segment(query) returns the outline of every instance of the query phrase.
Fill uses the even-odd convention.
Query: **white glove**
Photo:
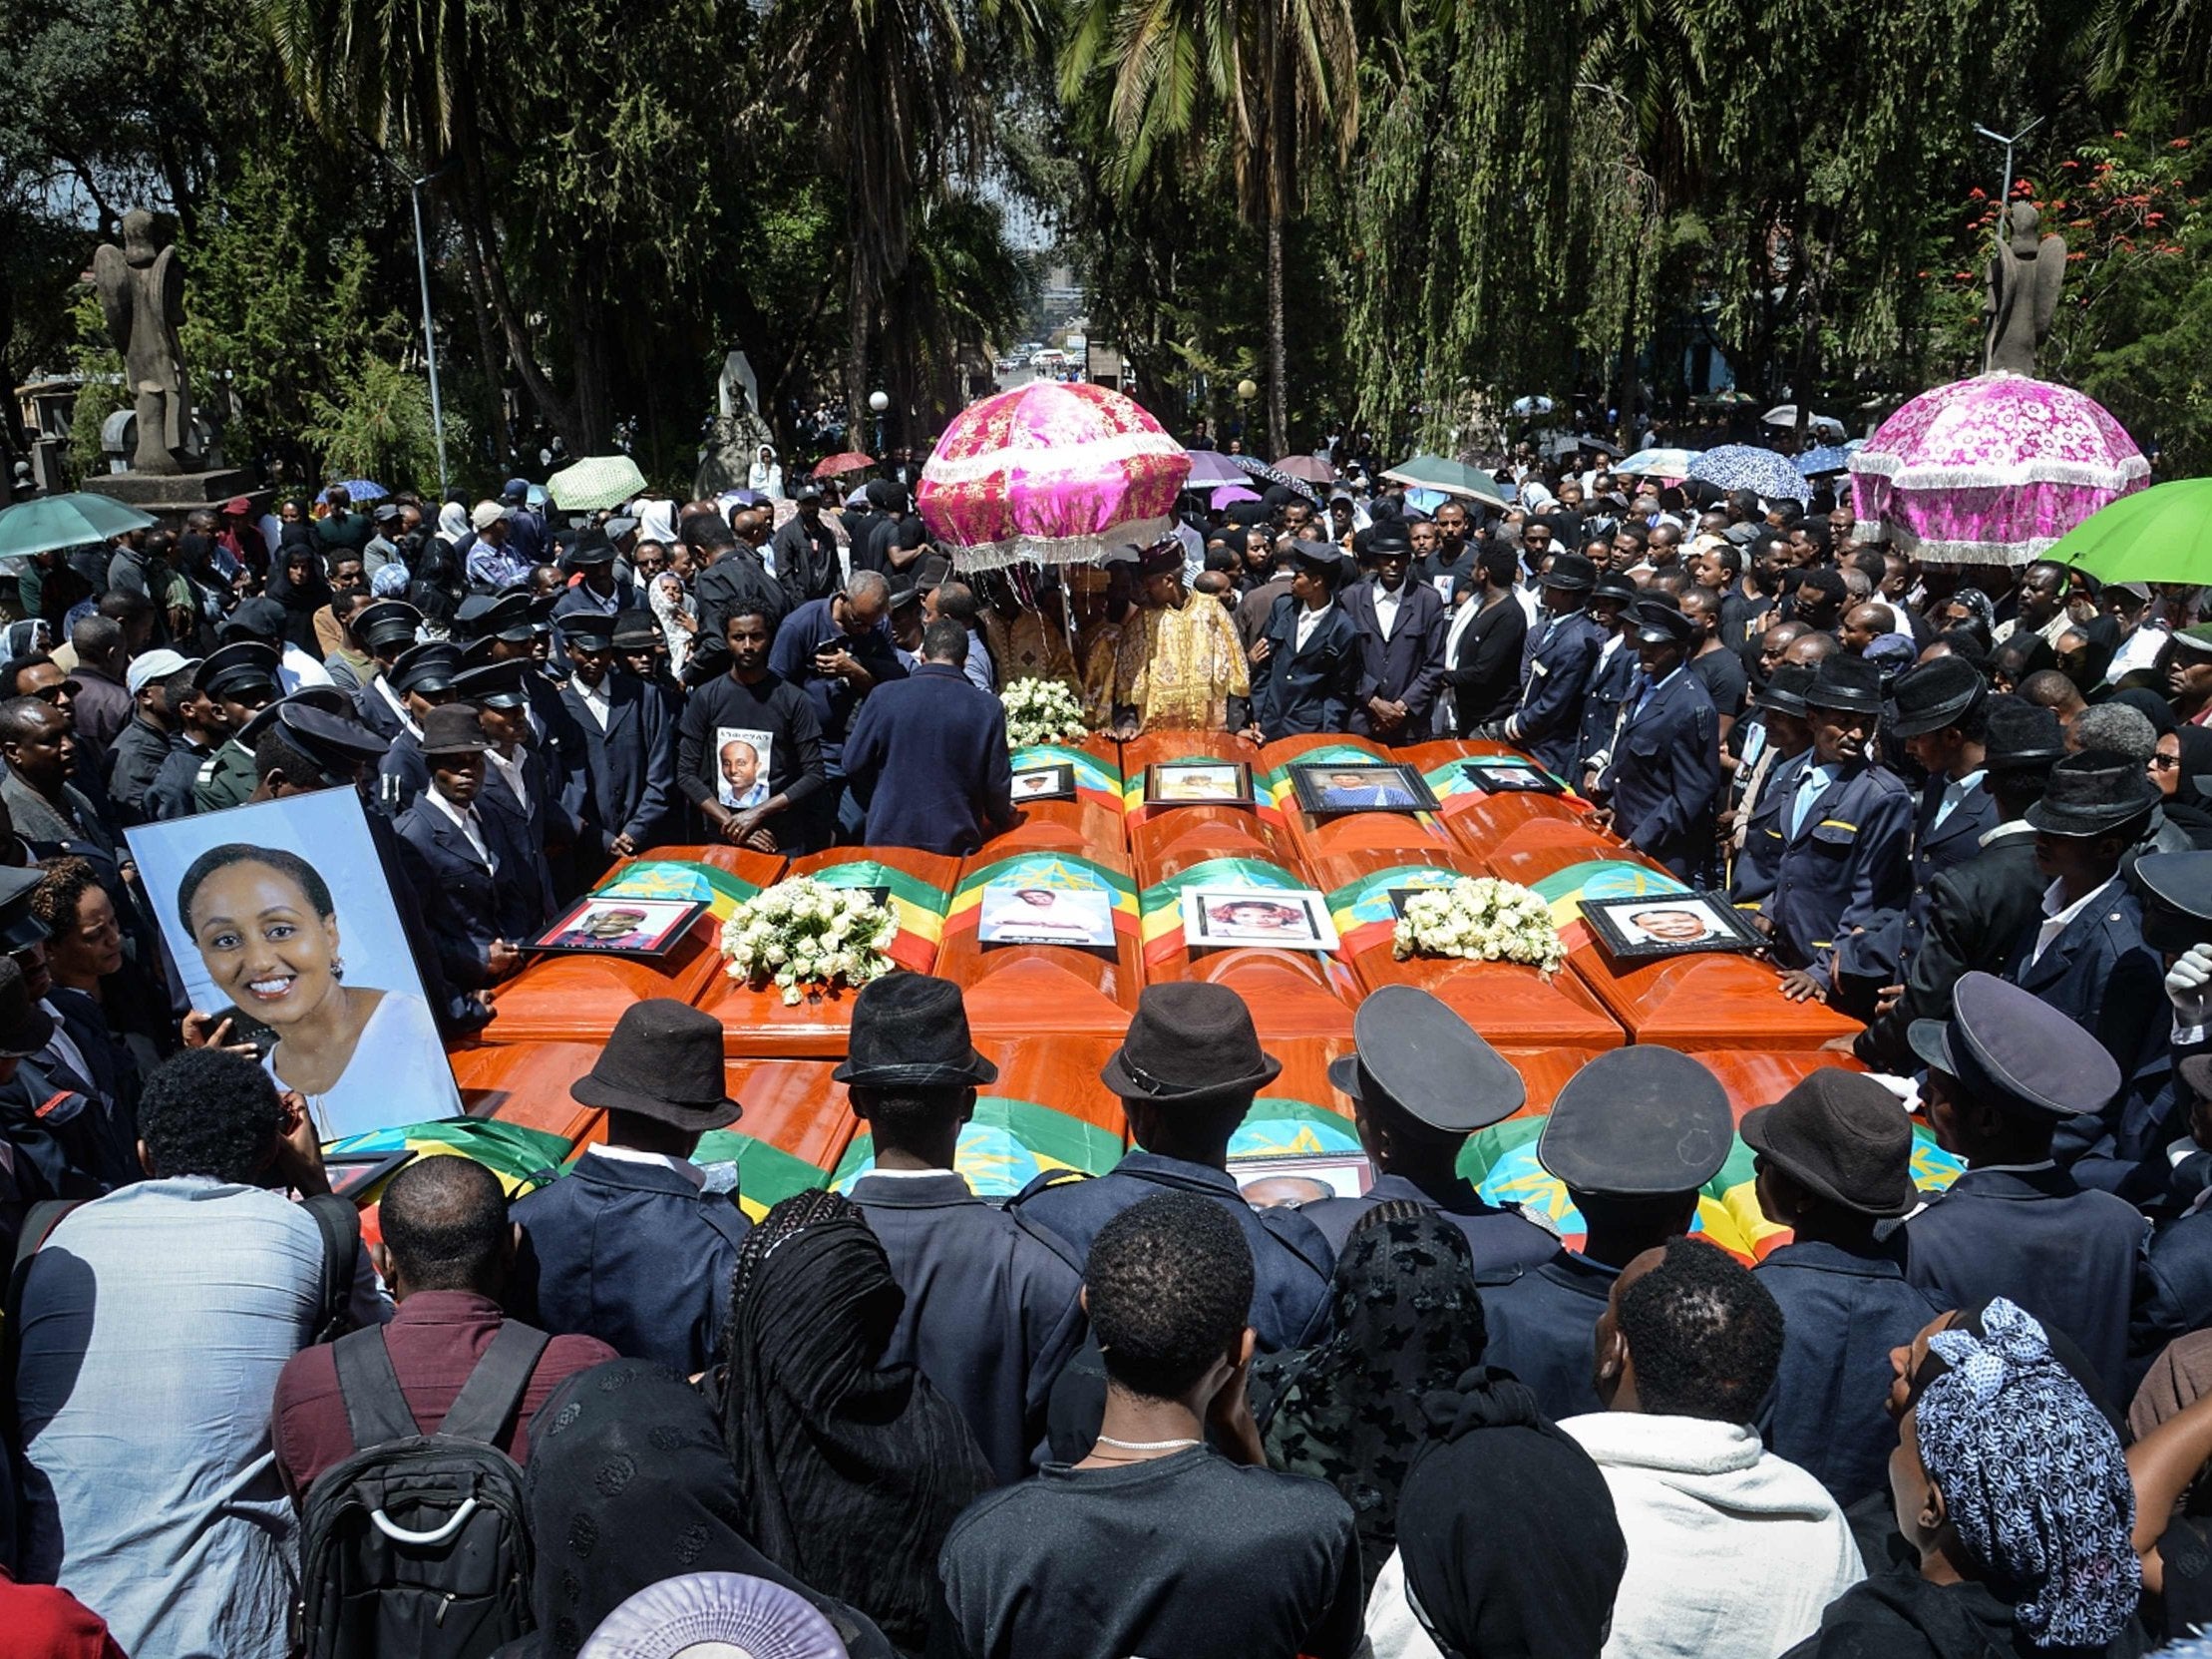
[[[2202,1027],[2212,1018],[2212,945],[2198,944],[2178,959],[2166,977],[2165,989],[2175,1011],[2176,1024],[2187,1027]]]

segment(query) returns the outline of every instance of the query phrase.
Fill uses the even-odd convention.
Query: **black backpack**
[[[337,1378],[357,1452],[316,1477],[302,1510],[303,1641],[307,1659],[480,1659],[533,1629],[529,1598],[533,1561],[521,1471],[500,1445],[549,1340],[545,1333],[510,1320],[483,1355],[436,1435],[421,1435],[405,1399],[379,1328],[352,1333],[332,1345]]]

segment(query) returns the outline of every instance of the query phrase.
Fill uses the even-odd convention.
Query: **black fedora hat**
[[[1588,593],[1596,584],[1596,570],[1591,560],[1582,554],[1570,552],[1559,552],[1552,557],[1550,565],[1542,579],[1542,586],[1572,592]]]
[[[1798,663],[1781,663],[1776,666],[1765,685],[1753,694],[1752,701],[1758,708],[1802,718],[1808,713],[1804,695],[1814,680],[1814,669],[1809,665]]]
[[[1125,1099],[1170,1103],[1201,1102],[1255,1092],[1280,1074],[1281,1062],[1262,1050],[1249,1009],[1239,995],[1225,987],[1201,982],[1174,982],[1145,988],[1123,1043],[1101,1069],[1101,1079],[1112,1092]]]
[[[973,1047],[960,990],[949,981],[915,972],[895,972],[865,984],[854,1004],[848,1057],[833,1070],[832,1079],[857,1087],[929,1088],[982,1085],[997,1080],[998,1068]]]
[[[1426,1126],[1448,1134],[1467,1134],[1510,1116],[1526,1101],[1525,1084],[1517,1071],[1457,1014],[1429,992],[1408,985],[1383,986],[1361,1001],[1355,1020],[1356,1053],[1330,1061],[1327,1074],[1333,1086],[1364,1106],[1386,1101]]]
[[[2010,694],[1992,697],[1985,746],[1986,767],[1994,771],[2045,771],[2065,756],[2064,727],[2054,711]]]
[[[1892,731],[1900,738],[1921,735],[1939,730],[1971,715],[1987,694],[1986,682],[1973,666],[1957,656],[1944,656],[1908,669],[1895,680],[1888,715]]]
[[[1879,715],[1884,706],[1878,662],[1839,652],[1822,659],[1804,696],[1807,707]]]
[[[570,1085],[570,1096],[582,1104],[654,1118],[682,1130],[703,1131],[722,1127],[739,1118],[741,1106],[727,1095],[720,1022],[673,999],[650,999],[633,1004],[623,1014],[590,1071]]]
[[[2112,751],[2092,750],[2068,756],[2052,766],[2042,799],[2028,806],[2026,821],[2038,832],[2067,837],[2093,837],[2112,833],[2145,816],[2160,800],[2159,791],[2140,764]]]
[[[1874,1218],[1904,1216],[1917,1202],[1910,1171],[1913,1138],[1910,1121],[1900,1099],[1865,1074],[1826,1066],[1807,1075],[1776,1102],[1750,1110],[1738,1128],[1746,1143],[1815,1195]]]

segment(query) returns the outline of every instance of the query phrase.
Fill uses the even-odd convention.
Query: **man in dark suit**
[[[1969,970],[2001,975],[2020,941],[2030,936],[2038,921],[2046,881],[2036,865],[2033,828],[2024,820],[2028,808],[2040,798],[2051,768],[2065,753],[2063,728],[2053,712],[2011,697],[1992,699],[1987,711],[1983,762],[1999,822],[1982,836],[1976,855],[1932,877],[1920,943],[1907,962],[1903,987],[1851,1044],[1853,1052],[1872,1069],[1904,1075],[1920,1068],[1907,1037],[1914,1021],[1948,1019],[1954,985]]]
[[[865,842],[964,857],[980,846],[986,824],[994,832],[1014,824],[1011,773],[1003,707],[996,696],[968,682],[961,664],[973,641],[964,622],[942,616],[924,627],[922,663],[909,676],[880,686],[863,705],[849,732],[844,753],[845,770],[866,806]]]
[[[520,944],[532,938],[547,919],[542,861],[509,827],[509,821],[478,810],[491,742],[483,733],[475,705],[456,702],[429,711],[420,748],[431,773],[430,782],[393,825],[409,855],[408,863],[447,981],[468,991],[498,984],[521,966]]]
[[[540,889],[538,910],[541,920],[549,920],[554,904],[553,866],[565,858],[582,826],[563,806],[544,753],[531,737],[526,676],[531,672],[526,661],[510,660],[467,669],[455,681],[456,694],[476,708],[480,726],[489,741],[484,782],[476,803],[478,812],[496,823],[528,861]]]
[[[1604,1410],[1595,1388],[1595,1333],[1617,1277],[1639,1255],[1687,1230],[1696,1213],[1699,1188],[1717,1173],[1733,1144],[1732,1114],[1718,1078],[1689,1056],[1656,1045],[1635,1045],[1599,1054],[1561,1089],[1537,1143],[1538,1162],[1564,1184],[1584,1223],[1585,1243],[1580,1254],[1561,1249],[1537,1267],[1478,1274],[1489,1335],[1484,1361],[1509,1371],[1531,1389],[1544,1416],[1552,1420]]]
[[[977,1087],[996,1081],[998,1068],[974,1050],[958,987],[930,976],[905,972],[872,981],[854,1003],[849,1057],[832,1075],[850,1088],[852,1108],[872,1141],[873,1164],[850,1191],[885,1250],[906,1301],[882,1365],[911,1361],[962,1413],[1001,1484],[1027,1477],[1043,1445],[1051,1386],[1082,1340],[1081,1259],[1052,1231],[974,1195],[954,1167],[959,1136],[974,1107]]]
[[[1610,759],[1622,708],[1638,675],[1636,625],[1631,613],[1640,595],[1634,580],[1609,572],[1596,579],[1585,614],[1600,631],[1600,648],[1586,675],[1578,741],[1578,768],[1569,779],[1577,788],[1593,789]]]
[[[584,771],[570,779],[564,804],[580,818],[579,859],[587,865],[632,855],[656,842],[667,823],[676,794],[674,783],[676,729],[661,698],[613,665],[612,618],[578,614],[564,621],[563,633],[573,672],[560,700],[584,743]]]
[[[624,1356],[656,1360],[684,1378],[713,1364],[738,1246],[751,1225],[731,1195],[704,1190],[704,1172],[690,1161],[702,1134],[737,1120],[741,1105],[726,1095],[721,1027],[710,1017],[670,999],[650,999],[626,1009],[590,1072],[569,1087],[578,1103],[606,1109],[606,1141],[585,1151],[561,1178],[518,1201],[512,1214],[523,1235],[510,1311],[550,1333],[595,1336]]]
[[[1907,1278],[1948,1308],[1971,1308],[2002,1294],[2077,1344],[2115,1397],[2125,1389],[2130,1315],[2143,1266],[2147,1224],[2135,1208],[2112,1193],[2084,1188],[2053,1160],[2053,1134],[2073,1118],[2094,1118],[2121,1087],[2120,1069],[2093,1037],[2069,1021],[2054,1020],[2033,995],[1985,974],[1971,973],[1959,980],[1948,1022],[1922,1021],[1911,1030],[1912,1046],[1929,1068],[1922,1090],[1927,1115],[1941,1146],[1966,1158],[1968,1169],[1901,1226]]]
[[[1865,760],[1866,746],[1883,706],[1877,664],[1862,658],[1833,653],[1822,660],[1804,696],[1814,745],[1774,770],[1747,832],[1773,860],[1775,886],[1759,918],[1784,973],[1784,993],[1796,1001],[1815,996],[1864,997],[1870,1010],[1874,991],[1895,981],[1902,918],[1908,903],[1912,797],[1900,777]],[[1888,942],[1889,960],[1843,947],[1862,931],[1872,940]]]
[[[1542,765],[1562,779],[1578,782],[1584,688],[1603,641],[1603,629],[1584,611],[1597,576],[1589,558],[1575,553],[1555,554],[1543,579],[1544,616],[1529,631],[1524,648],[1520,702],[1512,716],[1476,734],[1524,747]]]
[[[1928,775],[1918,801],[1912,862],[1913,892],[1905,941],[1905,960],[1910,961],[1926,928],[1931,901],[1930,885],[1937,875],[1977,855],[1983,836],[1999,824],[1997,804],[1987,782],[1988,692],[1983,676],[1966,660],[1948,655],[1911,668],[1896,680],[1888,713],[1890,731]]]
[[[1293,543],[1291,592],[1277,600],[1251,655],[1253,723],[1265,738],[1348,730],[1363,667],[1359,633],[1337,598],[1347,573],[1345,557],[1330,544],[1300,541]]]
[[[1609,825],[1633,846],[1685,882],[1701,878],[1712,862],[1714,803],[1720,788],[1717,716],[1702,683],[1687,671],[1685,658],[1696,624],[1682,612],[1658,600],[1639,602],[1633,613],[1639,674],[1625,701],[1609,764],[1597,787]]]
[[[2017,942],[2003,977],[2075,1023],[2103,1047],[2119,1070],[2121,1082],[2091,1113],[2074,1114],[2058,1128],[2054,1154],[2085,1184],[2117,1191],[2163,1173],[2155,1168],[2139,1173],[2136,1166],[2158,1158],[2180,1128],[2152,1110],[2161,1098],[2171,1100],[2169,1039],[2173,1017],[2163,989],[2165,966],[2143,941],[2141,901],[2119,874],[2120,860],[2140,838],[2161,796],[2140,765],[2115,753],[2091,750],[2066,757],[2053,767],[2043,797],[2028,809],[2039,872],[2052,880],[2041,897],[2038,925]]]
[[[455,700],[454,680],[462,670],[462,647],[447,641],[429,641],[404,651],[378,685],[387,685],[399,698],[405,723],[389,737],[389,748],[379,764],[378,805],[394,820],[409,807],[429,782],[430,770],[421,748],[423,724],[432,710]],[[368,699],[356,699],[358,707]]]
[[[580,579],[562,591],[552,608],[551,621],[556,627],[569,616],[584,613],[612,618],[622,610],[622,599],[616,580],[616,551],[603,530],[592,527],[583,531],[561,562],[564,569],[578,574]]]
[[[1559,1252],[1556,1235],[1524,1217],[1517,1207],[1489,1205],[1458,1170],[1457,1161],[1468,1135],[1514,1114],[1526,1099],[1521,1076],[1464,1021],[1430,993],[1409,986],[1383,986],[1362,1001],[1354,1024],[1357,1052],[1329,1062],[1330,1083],[1352,1101],[1359,1142],[1377,1174],[1365,1194],[1302,1204],[1300,1211],[1339,1252],[1360,1218],[1382,1203],[1403,1200],[1436,1212],[1466,1235],[1476,1272],[1513,1271],[1540,1266]]]
[[[1409,582],[1410,544],[1404,529],[1388,521],[1373,532],[1368,549],[1373,576],[1345,588],[1340,602],[1358,636],[1361,662],[1348,729],[1393,745],[1416,744],[1430,739],[1434,704],[1443,680],[1443,644],[1448,619],[1444,600],[1431,586]]]

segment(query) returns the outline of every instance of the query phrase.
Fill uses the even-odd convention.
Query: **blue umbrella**
[[[1794,466],[1801,475],[1808,478],[1847,471],[1849,451],[1841,445],[1827,445],[1813,449],[1795,458]]]
[[[365,479],[341,481],[337,487],[344,489],[354,503],[370,502],[386,497],[389,493],[381,484]],[[324,497],[327,501],[327,490]]]
[[[1686,477],[1710,484],[1723,491],[1748,491],[1768,500],[1788,498],[1807,503],[1811,493],[1808,483],[1788,459],[1769,449],[1732,443],[1704,451],[1691,466]]]

